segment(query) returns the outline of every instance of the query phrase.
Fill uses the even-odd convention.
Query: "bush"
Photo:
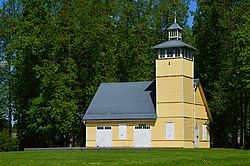
[[[17,150],[18,144],[18,142],[16,138],[12,138],[8,131],[5,129],[1,132],[0,133],[0,151],[13,151]]]

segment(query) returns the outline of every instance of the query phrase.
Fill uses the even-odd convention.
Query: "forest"
[[[84,146],[85,142],[85,129],[82,117],[87,109],[97,89],[102,82],[123,82],[155,80],[154,60],[158,57],[152,46],[167,40],[167,29],[173,22],[174,13],[176,13],[177,21],[184,29],[184,41],[196,47],[198,50],[195,56],[195,77],[200,79],[202,84],[214,119],[209,125],[212,147],[250,148],[250,45],[250,2],[246,0],[197,0],[197,10],[191,13],[194,17],[194,24],[191,28],[187,24],[190,0],[5,0],[0,8],[0,151],[4,151],[35,147]]]

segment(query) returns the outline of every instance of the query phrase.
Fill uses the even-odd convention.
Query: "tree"
[[[99,85],[103,82],[130,81],[138,81],[154,79],[153,71],[153,61],[156,57],[151,47],[167,38],[166,29],[172,22],[174,12],[177,11],[178,15],[178,23],[185,26],[187,18],[187,4],[181,0],[175,1],[122,1],[72,0],[68,1],[60,0],[41,0],[31,1],[23,0],[21,4],[22,9],[19,13],[19,18],[15,23],[15,31],[13,31],[14,36],[8,44],[6,53],[14,53],[14,73],[11,80],[12,82],[11,90],[15,106],[18,132],[21,147],[38,147],[57,146],[82,145],[84,141],[84,125],[81,117],[85,112]]]
[[[198,9],[196,13],[195,20],[194,32],[196,35],[196,44],[199,50],[199,53],[196,58],[196,62],[197,74],[203,82],[212,110],[214,121],[211,125],[211,134],[214,147],[238,147],[240,146],[247,147],[249,126],[249,102],[248,98],[249,87],[248,83],[249,77],[248,69],[249,65],[247,54],[249,54],[249,50],[248,46],[249,40],[244,36],[249,34],[248,25],[249,27],[249,12],[242,14],[242,11],[246,10],[249,6],[248,2],[244,0],[240,1],[206,1],[200,0],[198,3]],[[238,138],[240,138],[240,142],[238,142]]]
[[[14,100],[13,99],[13,95],[11,90],[12,84],[12,76],[14,68],[14,66],[13,62],[15,57],[15,53],[13,52],[8,52],[8,45],[15,36],[15,23],[18,21],[20,9],[20,2],[17,0],[10,0],[5,2],[0,10],[0,42],[1,42],[0,47],[0,84],[1,94],[0,109],[6,114],[5,118],[8,119],[8,131],[10,135],[12,132],[12,119],[14,111],[13,104]]]

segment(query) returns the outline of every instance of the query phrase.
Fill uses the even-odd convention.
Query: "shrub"
[[[18,142],[16,138],[12,138],[12,137],[6,129],[5,129],[1,132],[0,133],[0,151],[13,151],[17,150]]]

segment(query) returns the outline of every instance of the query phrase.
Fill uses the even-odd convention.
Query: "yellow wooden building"
[[[100,85],[83,119],[86,125],[86,147],[151,147],[206,148],[210,148],[210,139],[207,125],[212,119],[211,115],[201,84],[198,79],[194,79],[194,53],[196,49],[182,41],[182,28],[176,22],[168,28],[168,36],[169,40],[153,47],[158,51],[158,59],[156,59],[156,77],[155,81],[143,82],[111,83],[104,83]]]

